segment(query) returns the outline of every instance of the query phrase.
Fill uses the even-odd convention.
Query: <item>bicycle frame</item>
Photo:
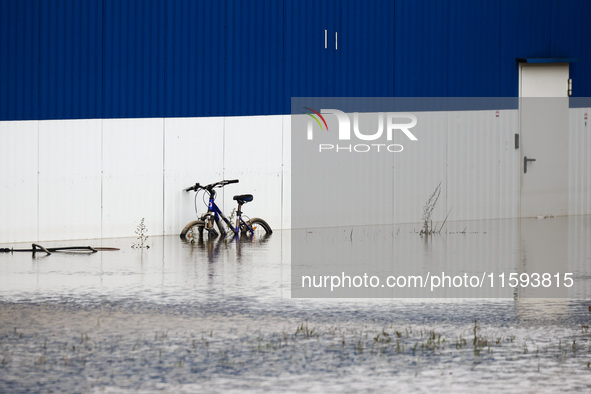
[[[214,217],[214,221],[219,229],[222,236],[226,238],[227,234],[220,221],[221,218],[227,226],[234,232],[235,237],[239,236],[241,226],[245,226],[253,235],[254,233],[252,227],[247,224],[242,218],[242,213],[240,209],[237,212],[236,226],[233,226],[229,219],[225,216],[221,210],[215,202],[215,193],[210,193],[210,195],[208,207],[208,211],[205,215],[213,213]]]

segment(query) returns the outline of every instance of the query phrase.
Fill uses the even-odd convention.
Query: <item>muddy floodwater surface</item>
[[[209,392],[256,391],[373,392],[379,390],[465,392],[481,391],[538,392],[591,390],[591,256],[591,217],[577,217],[450,223],[443,232],[428,239],[418,236],[419,225],[393,226],[376,237],[375,230],[360,228],[342,230],[331,242],[362,242],[365,236],[384,240],[396,251],[392,264],[415,264],[421,272],[438,258],[482,272],[493,266],[506,273],[530,271],[532,266],[572,273],[573,285],[549,299],[528,297],[524,282],[495,298],[291,298],[291,231],[277,231],[267,239],[181,241],[177,236],[149,237],[146,248],[132,248],[134,238],[41,243],[45,246],[89,245],[121,248],[92,254],[56,253],[45,257],[43,253],[0,253],[0,392]],[[28,247],[14,244],[0,247]]]

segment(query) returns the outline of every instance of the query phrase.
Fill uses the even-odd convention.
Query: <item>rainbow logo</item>
[[[323,116],[317,111],[313,109],[306,107],[303,108],[310,111],[313,113],[307,113],[307,115],[313,118],[320,127],[321,130],[325,129],[324,128],[325,127],[328,132],[328,128],[327,123]],[[323,127],[322,122],[324,125],[324,127]],[[321,124],[320,120],[322,120]]]

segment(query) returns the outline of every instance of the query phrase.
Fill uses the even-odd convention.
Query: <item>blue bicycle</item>
[[[204,190],[209,196],[208,211],[197,220],[193,221],[186,225],[180,234],[181,239],[186,240],[190,240],[197,235],[201,237],[206,230],[210,237],[214,237],[220,234],[225,238],[228,234],[224,224],[235,237],[242,235],[249,236],[266,236],[271,234],[272,230],[266,221],[260,218],[255,218],[244,220],[243,217],[242,206],[247,203],[253,201],[253,197],[251,194],[237,195],[233,197],[233,201],[237,201],[238,206],[236,212],[236,221],[234,225],[231,222],[222,212],[215,202],[216,194],[215,188],[221,188],[227,185],[240,182],[237,179],[235,180],[223,180],[218,182],[203,186],[198,183],[185,189],[186,192],[195,191],[195,209],[197,213],[197,195],[200,190]],[[217,226],[219,233],[215,228]]]

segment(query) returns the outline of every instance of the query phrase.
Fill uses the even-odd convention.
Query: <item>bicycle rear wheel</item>
[[[253,218],[246,222],[253,229],[254,233],[246,228],[244,228],[243,234],[250,235],[248,236],[254,235],[255,237],[259,237],[269,235],[273,232],[271,228],[268,223],[264,220],[260,218]]]

